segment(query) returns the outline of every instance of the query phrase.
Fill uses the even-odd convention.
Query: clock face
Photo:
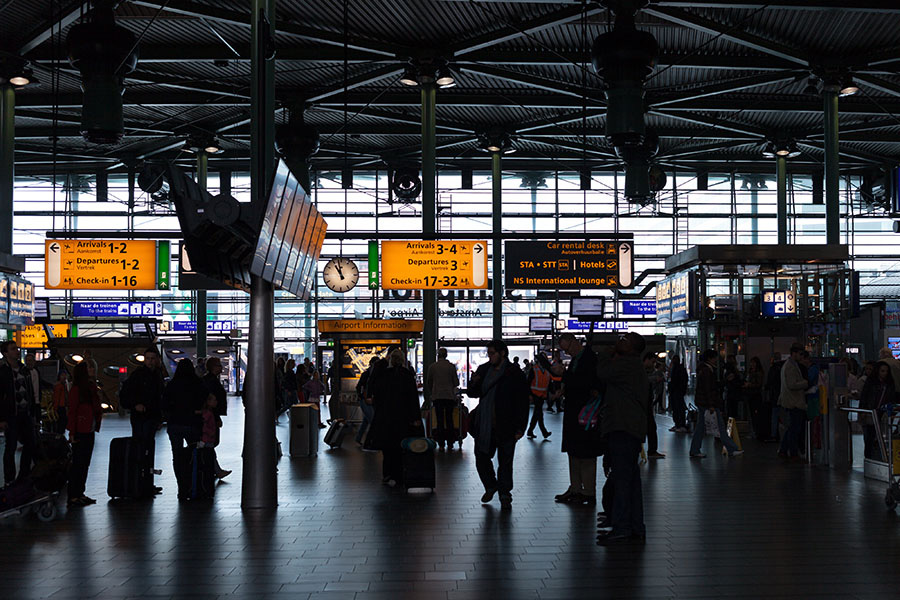
[[[359,271],[357,266],[352,260],[342,257],[337,257],[330,260],[323,269],[323,279],[328,288],[335,292],[342,293],[348,292],[356,286],[359,279]]]

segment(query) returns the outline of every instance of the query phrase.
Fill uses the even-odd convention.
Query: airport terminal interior
[[[0,0],[0,341],[0,445],[4,454],[0,508],[0,598],[576,599],[580,598],[893,598],[900,590],[900,193],[900,4],[895,0],[559,0]],[[640,360],[640,392],[623,394],[609,367]],[[513,480],[484,478],[484,447],[500,446],[494,463]],[[630,479],[622,479],[622,435],[642,442],[627,453]],[[643,523],[620,528],[635,501],[643,506]],[[636,426],[613,418],[626,403],[641,416]],[[514,459],[500,439],[510,423]]]

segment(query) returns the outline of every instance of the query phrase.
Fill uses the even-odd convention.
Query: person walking
[[[355,440],[359,446],[363,446],[364,437],[369,429],[374,417],[374,410],[372,397],[370,391],[370,386],[372,382],[372,374],[376,366],[381,359],[377,356],[373,356],[370,360],[367,368],[361,375],[357,387],[357,395],[358,401],[363,417],[362,421],[356,435]]]
[[[553,433],[545,427],[543,405],[546,400],[549,404],[549,390],[551,382],[551,377],[550,373],[551,365],[545,354],[541,353],[536,356],[535,360],[526,371],[526,377],[530,390],[530,398],[533,405],[532,417],[527,432],[527,438],[535,439],[534,430],[538,425],[545,440]]]
[[[131,409],[130,419],[133,438],[138,445],[139,467],[142,472],[140,479],[147,482],[147,489],[139,491],[143,494],[154,494],[162,492],[162,488],[153,484],[153,472],[155,457],[155,436],[161,425],[163,416],[162,409],[162,396],[165,384],[159,351],[153,346],[144,351],[142,364],[131,373],[120,391],[120,401],[124,407]]]
[[[446,445],[450,450],[457,441],[462,448],[462,442],[459,429],[454,427],[454,411],[458,410],[459,404],[456,394],[459,382],[456,366],[447,359],[448,353],[446,348],[439,348],[437,361],[428,367],[424,387],[425,392],[426,404],[430,402],[435,409],[436,417],[432,434],[442,452]]]
[[[781,370],[781,380],[779,405],[786,410],[789,416],[789,425],[782,440],[778,453],[779,457],[793,461],[800,461],[799,452],[799,447],[806,418],[807,405],[805,395],[806,390],[809,386],[803,369],[799,363],[804,349],[800,344],[793,344],[790,349],[790,355]]]
[[[679,433],[685,433],[688,431],[687,427],[686,416],[687,409],[685,401],[685,397],[688,385],[688,374],[678,355],[674,355],[671,359],[669,373],[669,383],[668,387],[671,410],[673,415],[674,425],[670,430]]]
[[[397,349],[390,354],[387,368],[380,372],[372,383],[372,395],[375,412],[369,435],[373,437],[373,447],[381,450],[383,458],[383,483],[391,487],[402,484],[402,458],[401,441],[414,432],[421,436],[422,422],[415,377],[412,371],[404,366],[406,358],[401,350]]]
[[[85,495],[86,482],[93,451],[96,432],[99,432],[103,415],[100,397],[96,384],[96,372],[92,364],[86,361],[82,361],[73,368],[73,384],[68,394],[67,418],[67,427],[72,448],[72,459],[68,487],[68,506],[84,506],[96,503],[96,500]]]
[[[502,509],[508,509],[512,507],[513,463],[516,443],[524,435],[528,421],[528,388],[523,372],[510,364],[508,346],[501,340],[492,340],[487,346],[488,362],[479,366],[469,382],[468,395],[480,399],[478,405],[470,415],[470,429],[475,439],[475,449],[476,467],[485,491],[481,499],[482,503],[489,503],[498,491]],[[498,466],[495,474],[493,460],[495,452],[498,458]]]
[[[703,440],[706,434],[706,413],[714,414],[719,432],[719,436],[730,457],[739,456],[743,454],[728,434],[724,417],[724,403],[720,387],[717,381],[715,364],[718,353],[712,349],[707,349],[701,356],[701,361],[697,368],[697,379],[695,397],[696,404],[701,410],[694,433],[690,450],[690,458],[703,458],[707,456],[701,452]]]
[[[191,448],[200,441],[202,429],[202,411],[209,396],[215,396],[208,392],[203,382],[196,374],[194,367],[189,359],[182,359],[178,363],[171,381],[166,385],[163,395],[163,404],[167,421],[167,433],[171,444],[174,470],[177,475],[182,461],[181,456],[186,447]],[[179,500],[182,497],[179,489]]]
[[[598,533],[597,544],[602,545],[612,545],[627,542],[632,539],[645,540],[646,534],[643,513],[642,489],[638,462],[641,446],[647,433],[647,419],[650,385],[640,357],[646,346],[642,335],[630,332],[616,343],[613,357],[599,362],[597,373],[600,383],[605,385],[605,411],[600,423],[601,431],[606,438],[612,501],[611,514],[607,513],[611,530]]]
[[[4,356],[0,368],[0,431],[5,431],[5,447],[3,456],[4,478],[6,486],[17,479],[15,456],[18,444],[22,444],[22,451],[19,462],[18,477],[23,478],[30,474],[36,445],[35,425],[36,407],[33,398],[32,379],[28,367],[19,361],[19,349],[14,341],[6,341],[0,344],[0,352]]]
[[[597,377],[597,357],[591,348],[585,345],[571,333],[566,332],[559,336],[559,347],[572,357],[563,377],[564,392],[566,396],[566,409],[563,416],[562,451],[568,455],[570,482],[569,488],[563,493],[555,497],[555,502],[573,504],[596,505],[597,458],[601,453],[600,433],[598,429],[585,430],[584,425],[579,424],[578,419],[583,408],[600,397],[600,386]]]

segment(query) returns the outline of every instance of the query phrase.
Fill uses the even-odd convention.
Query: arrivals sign
[[[488,288],[487,265],[487,241],[382,241],[381,246],[381,285],[383,289],[410,290],[437,290],[484,289]]]
[[[170,245],[169,241],[139,240],[45,240],[45,289],[97,290],[168,290],[170,286]]]
[[[656,286],[656,314],[658,323],[666,323],[683,321],[695,318],[696,292],[693,272],[685,272],[660,280]]]
[[[593,240],[579,241],[508,241],[505,245],[505,279],[506,289],[616,289],[632,287],[634,280],[633,241]]]

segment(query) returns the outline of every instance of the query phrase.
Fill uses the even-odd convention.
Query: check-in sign
[[[381,246],[381,285],[383,289],[412,290],[435,290],[484,289],[488,288],[487,265],[487,241],[382,241]]]
[[[45,289],[102,290],[146,290],[157,289],[158,274],[157,263],[157,242],[153,240],[45,240]],[[165,274],[168,279],[168,266]]]

